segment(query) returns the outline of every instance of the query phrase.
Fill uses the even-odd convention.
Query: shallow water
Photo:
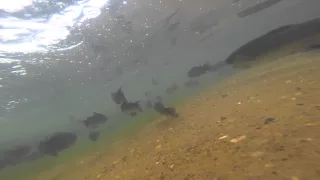
[[[71,21],[80,25],[61,23],[59,28],[67,30],[70,35],[65,38],[54,36],[59,43],[40,44],[37,38],[33,41],[18,34],[20,41],[1,41],[0,71],[0,179],[26,179],[56,180],[69,179],[239,179],[317,179],[317,162],[317,114],[318,110],[317,77],[319,54],[317,48],[310,50],[311,46],[316,47],[319,42],[319,1],[253,1],[249,0],[235,1],[218,0],[214,1],[165,1],[153,2],[141,1],[109,1],[103,8],[82,6],[82,10],[92,16],[85,21],[85,13]],[[76,144],[60,153],[57,157],[43,156],[37,149],[39,142],[60,131],[74,132],[78,136]],[[123,114],[111,98],[110,93],[116,91],[121,86],[128,101],[140,101],[144,112],[133,117]],[[175,107],[180,116],[176,119],[160,116],[154,111],[145,107],[146,101],[158,99],[160,95],[165,105]],[[188,80],[187,73],[191,67],[201,65],[208,61],[216,67],[215,71],[193,79],[199,82],[200,86],[188,87],[184,85]],[[22,163],[16,159],[12,165],[3,162],[7,150],[22,145],[30,146],[33,155],[28,154],[28,162]],[[107,123],[95,129],[86,129],[82,122],[94,112],[103,113],[108,117]],[[41,15],[41,18],[53,17],[59,11],[61,16],[66,12],[58,8]],[[21,44],[34,42],[32,51],[22,53]],[[80,3],[90,4],[91,1],[67,2],[59,8],[64,9]],[[90,132],[100,132],[98,141],[90,141],[88,136]],[[16,13],[9,12],[2,14],[10,21],[8,16],[20,17],[22,12]],[[41,37],[38,31],[30,31],[29,36]],[[177,89],[167,92],[171,84],[177,84]],[[1,30],[5,31],[7,27],[1,25]]]
[[[41,173],[38,179],[135,179],[226,179],[316,179],[320,176],[317,168],[319,160],[319,124],[317,120],[319,112],[319,91],[318,79],[320,70],[319,56],[312,55],[305,53],[298,53],[281,59],[276,62],[263,64],[247,71],[229,78],[215,86],[179,105],[177,110],[181,115],[179,119],[161,117],[152,123],[148,125],[133,138],[123,140],[113,143],[107,151],[101,149],[88,156],[81,157],[72,163],[58,166],[52,170]],[[265,120],[272,117],[272,121]]]

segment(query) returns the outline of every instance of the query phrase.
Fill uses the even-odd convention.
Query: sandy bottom
[[[245,180],[272,179],[305,180],[320,179],[320,60],[320,56],[304,54],[295,54],[280,60],[258,66],[238,75],[228,79],[196,97],[186,100],[185,104],[177,108],[182,118],[176,119],[162,117],[148,126],[135,137],[130,140],[124,140],[113,144],[111,149],[105,152],[98,152],[87,157],[80,159],[74,163],[57,167],[53,170],[39,174],[38,180],[110,180],[114,179],[135,180],[155,179],[166,180],[194,179],[207,180],[241,179]]]

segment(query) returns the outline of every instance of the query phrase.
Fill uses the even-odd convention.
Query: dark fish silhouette
[[[152,92],[148,91],[143,94],[147,97],[151,95],[151,93]]]
[[[306,48],[308,52],[309,51],[318,50],[320,49],[320,43],[318,44],[314,44],[310,45]]]
[[[177,14],[180,9],[179,7],[178,9],[174,10],[176,11],[172,13],[172,14],[165,18],[164,22],[164,26],[165,25],[169,24],[173,17]]]
[[[89,140],[93,141],[97,141],[98,140],[100,136],[100,132],[90,132],[88,136]]]
[[[129,102],[125,101],[127,102],[123,102],[120,107],[122,112],[126,113],[132,116],[134,116],[138,113],[136,112],[141,112],[143,111],[139,103],[139,101],[133,102]]]
[[[25,156],[30,152],[31,148],[30,146],[22,145],[20,146],[18,146],[6,151],[5,153],[4,151],[4,155],[7,156],[18,157]]]
[[[155,104],[154,102],[154,107],[155,111],[156,111],[161,114],[168,116],[171,116],[176,118],[180,116],[179,115],[175,110],[175,108],[170,107],[166,107],[160,102],[156,102]]]
[[[238,17],[242,17],[241,18],[254,14],[270,7],[278,3],[283,0],[266,0],[262,2],[257,4],[242,11],[238,13]]]
[[[168,28],[169,31],[172,31],[176,29],[180,23],[181,22],[175,22],[171,24],[170,24]]]
[[[154,85],[158,85],[159,84],[158,81],[153,78],[152,79],[152,84]]]
[[[157,96],[156,99],[158,101],[162,101],[162,97],[161,96]]]
[[[39,151],[45,154],[53,156],[58,156],[58,153],[69,148],[73,145],[74,145],[77,139],[77,135],[75,133],[67,132],[60,132],[56,133],[40,143],[38,147]]]
[[[120,104],[126,101],[127,101],[127,100],[123,92],[122,93],[122,88],[120,87],[117,92],[111,93],[111,97],[112,99],[116,104]]]
[[[318,39],[320,32],[320,17],[312,20],[301,23],[282,26],[271,31],[245,44],[232,53],[225,61],[228,64],[232,64],[234,68],[243,67],[240,65],[259,60],[258,56],[259,57],[266,55],[269,56],[273,52],[277,52],[285,47],[290,46],[290,49],[284,51],[279,55],[284,56],[301,51],[305,51],[306,45],[310,45],[310,41],[315,41]],[[272,59],[278,59],[277,57]]]
[[[151,100],[147,100],[146,103],[146,107],[148,108],[152,108],[153,107],[152,102]]]
[[[195,87],[200,85],[201,84],[197,81],[195,80],[191,80],[186,82],[185,81],[184,86],[190,88],[191,87]]]
[[[104,124],[108,119],[105,115],[95,112],[94,112],[92,116],[88,117],[87,119],[83,121],[84,124],[87,128],[92,127],[94,128],[98,126],[96,125]]]
[[[199,76],[203,75],[208,72],[213,70],[212,66],[207,62],[203,65],[199,66],[195,66],[190,69],[187,74],[189,78],[199,77]]]
[[[169,94],[170,94],[177,90],[178,89],[178,85],[174,83],[171,85],[171,86],[166,89],[166,93]]]
[[[0,154],[0,169],[4,168],[11,165],[15,165],[20,163],[26,159],[30,153],[31,149],[31,147],[30,146],[22,145],[20,146],[18,146],[5,151],[1,153]]]

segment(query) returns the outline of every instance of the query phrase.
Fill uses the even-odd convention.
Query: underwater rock
[[[273,122],[276,122],[277,120],[275,118],[269,117],[264,120],[264,124],[269,124]]]

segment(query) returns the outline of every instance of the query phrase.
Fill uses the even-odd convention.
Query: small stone
[[[161,144],[159,145],[157,145],[155,149],[159,149],[163,146]]]
[[[258,151],[256,152],[251,153],[251,156],[254,157],[256,157],[261,156],[265,153],[263,152]]]
[[[225,135],[221,137],[218,139],[220,140],[230,137],[227,135]]]
[[[225,117],[221,116],[220,119],[222,121],[228,119]]]
[[[264,120],[264,124],[268,124],[272,122],[275,122],[277,120],[275,118],[269,117]]]
[[[265,167],[272,167],[274,165],[270,163],[267,164],[265,164]]]
[[[233,138],[235,139],[230,140],[230,142],[235,143],[237,143],[245,139],[247,137],[244,135],[241,136],[237,138]]]

